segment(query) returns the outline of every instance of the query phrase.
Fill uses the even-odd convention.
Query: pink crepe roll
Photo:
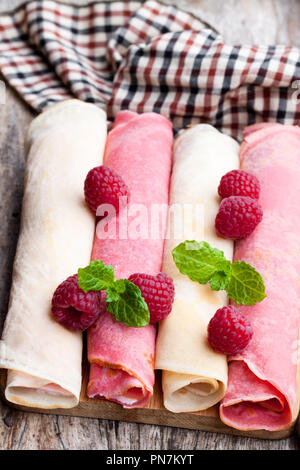
[[[96,230],[92,255],[93,260],[101,259],[105,264],[113,265],[116,278],[127,278],[132,274],[138,272],[156,275],[161,269],[164,239],[166,225],[173,136],[171,123],[165,118],[155,113],[138,114],[128,111],[121,111],[117,116],[112,130],[108,136],[104,159],[104,164],[118,172],[123,178],[130,190],[130,201],[128,207],[127,230],[119,231],[121,217],[126,219],[125,208],[116,219],[116,238],[100,237]],[[88,332],[88,359],[91,365],[87,393],[90,398],[105,398],[118,403],[127,408],[144,407],[152,396],[154,381],[154,363],[156,328],[152,325],[140,328],[127,327],[123,323],[117,322],[107,310]],[[160,226],[156,231],[151,233],[151,210],[160,216]],[[146,214],[146,221],[138,235],[137,219]]]
[[[240,152],[241,168],[255,175],[259,179],[261,186],[260,202],[263,209],[263,220],[249,237],[236,244],[235,259],[241,259],[253,265],[260,273],[265,280],[267,298],[254,306],[243,306],[238,309],[251,321],[254,331],[254,337],[244,352],[230,358],[229,369],[228,388],[220,408],[220,415],[223,422],[239,430],[250,430],[263,429],[272,431],[288,428],[296,417],[298,412],[297,382],[298,338],[300,301],[300,128],[269,123],[250,126],[245,130],[244,139]]]

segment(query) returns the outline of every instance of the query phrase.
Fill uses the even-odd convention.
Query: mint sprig
[[[116,290],[113,297],[106,297],[107,306],[107,310],[112,313],[117,321],[123,323],[127,326],[143,327],[148,325],[150,320],[150,316],[148,307],[144,299],[141,295],[140,289],[134,284],[128,280],[124,280],[124,291],[118,293],[118,298],[116,301]]]
[[[97,291],[106,290],[114,281],[114,272],[113,267],[109,265],[104,265],[101,259],[95,261],[91,261],[88,267],[78,269],[78,279],[80,288],[85,292],[92,291],[90,290]]]
[[[266,297],[264,281],[259,273],[250,265],[243,261],[237,261],[233,263],[225,258],[224,253],[216,248],[212,248],[207,242],[203,241],[199,242],[186,240],[173,249],[172,253],[174,261],[180,272],[186,275],[193,281],[203,284],[209,283],[212,290],[225,290],[230,298],[234,300],[237,304],[253,305],[261,301]]]
[[[207,242],[185,241],[177,246],[172,252],[175,263],[182,274],[188,275],[191,280],[204,284],[208,283],[213,277],[214,281],[215,290],[219,290],[218,285],[218,278],[221,284],[221,277],[223,276],[227,277],[231,269],[231,262],[226,259],[223,252],[215,248],[212,248]]]
[[[255,269],[255,268],[243,261],[237,261],[232,264],[232,271],[230,279],[226,289],[229,298],[235,299],[236,304],[253,305],[261,301],[266,297],[264,281],[259,273]]]
[[[126,279],[121,279],[115,280],[113,267],[105,264],[100,260],[94,260],[87,267],[78,269],[78,282],[79,286],[84,292],[93,291],[106,291],[106,296],[107,310],[114,315],[116,321],[121,322],[130,327],[143,327],[148,325],[150,321],[150,316],[149,309],[138,287],[130,281]]]

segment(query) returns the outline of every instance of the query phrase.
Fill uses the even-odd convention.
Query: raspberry
[[[221,198],[226,198],[232,196],[246,196],[250,197],[254,199],[258,199],[260,191],[260,185],[259,181],[255,176],[248,173],[242,170],[233,170],[224,175],[221,180],[218,188],[218,192]]]
[[[109,204],[113,205],[117,214],[119,211],[119,198],[123,197],[129,199],[129,189],[119,174],[112,169],[103,165],[93,168],[87,175],[84,185],[84,191],[86,203],[92,211],[96,213],[98,207],[102,204]]]
[[[101,292],[90,291],[86,293],[79,287],[77,274],[69,277],[57,287],[53,295],[51,311],[56,321],[73,331],[84,331],[96,321],[101,311]]]
[[[215,221],[215,227],[218,236],[231,239],[239,239],[244,238],[251,234],[258,224],[261,222],[263,214],[262,209],[258,201],[249,197],[241,196],[232,196],[222,200]]]
[[[173,281],[169,276],[164,273],[160,273],[155,276],[147,274],[135,273],[130,276],[129,280],[139,287],[142,295],[148,306],[150,314],[150,323],[154,324],[162,320],[168,316],[171,311],[175,293]]]
[[[208,339],[209,343],[214,350],[225,355],[231,355],[239,353],[243,351],[249,343],[253,335],[253,330],[251,325],[247,318],[240,314],[233,306],[230,305],[225,307],[218,309],[213,317],[210,321],[208,327]]]

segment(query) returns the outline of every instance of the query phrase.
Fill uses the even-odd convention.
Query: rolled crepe
[[[298,414],[297,385],[298,341],[300,293],[300,150],[300,128],[269,123],[253,125],[246,128],[240,153],[241,167],[259,178],[261,186],[260,202],[263,209],[263,219],[252,234],[244,240],[237,243],[235,253],[235,259],[242,259],[254,266],[264,278],[267,296],[262,302],[250,307],[240,306],[241,312],[246,315],[252,324],[254,335],[249,345],[243,353],[230,358],[229,370],[228,389],[220,408],[221,419],[228,425],[241,430],[265,429],[271,431],[279,430],[289,427]]]
[[[165,229],[166,225],[173,135],[171,123],[160,115],[153,113],[138,114],[124,110],[118,114],[112,131],[108,135],[104,159],[104,163],[118,172],[123,178],[130,190],[130,199],[127,219],[125,207],[117,218],[110,218],[111,225],[116,222],[116,234],[106,238],[96,230],[92,259],[102,259],[104,263],[112,265],[117,278],[127,278],[130,274],[137,273],[157,274],[161,270]],[[153,393],[154,375],[154,361],[156,328],[152,325],[141,328],[128,327],[115,321],[113,316],[109,312],[105,312],[88,332],[88,359],[91,365],[87,393],[90,398],[105,398],[116,402],[128,408],[145,406]],[[159,228],[155,218],[158,214],[160,221]],[[129,225],[126,229],[121,223],[121,216],[124,223]]]
[[[212,291],[209,286],[199,285],[180,273],[173,261],[171,250],[184,239],[204,240],[223,251],[229,260],[233,257],[233,242],[220,238],[215,234],[214,222],[220,203],[217,190],[221,177],[227,172],[238,167],[238,145],[233,139],[220,133],[210,125],[201,124],[182,132],[175,141],[173,170],[171,179],[170,200],[169,231],[165,245],[163,271],[173,278],[175,285],[175,298],[172,311],[168,318],[160,323],[156,348],[156,369],[162,369],[162,382],[165,407],[173,412],[193,412],[206,409],[218,402],[225,393],[227,381],[227,365],[225,356],[218,354],[211,349],[207,341],[207,324],[217,309],[227,304],[227,295],[222,291]],[[191,204],[192,212],[187,210],[180,215],[175,211],[171,214],[176,204],[180,206]],[[183,231],[182,238],[178,237],[180,223]],[[170,229],[171,220],[176,229],[176,233]]]
[[[92,167],[101,164],[106,135],[106,114],[94,105],[72,100],[55,106],[42,114],[33,121],[28,132],[26,142],[29,151],[26,164],[25,183],[20,234],[14,264],[9,308],[0,345],[0,367],[8,369],[5,397],[11,402],[33,407],[48,408],[69,408],[78,404],[81,382],[82,334],[71,332],[54,321],[50,313],[51,301],[54,290],[67,277],[77,272],[78,267],[89,263],[94,233],[94,217],[85,205],[83,187],[86,174]]]

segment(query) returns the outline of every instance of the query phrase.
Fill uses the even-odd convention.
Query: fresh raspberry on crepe
[[[101,292],[90,291],[85,293],[78,285],[78,277],[77,274],[69,277],[58,286],[53,295],[51,311],[56,321],[60,323],[70,330],[77,331],[84,331],[94,323],[99,317],[101,310]]]

